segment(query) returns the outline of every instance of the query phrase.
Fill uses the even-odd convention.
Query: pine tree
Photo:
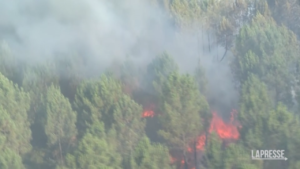
[[[64,155],[67,151],[67,149],[70,145],[72,141],[76,136],[77,132],[75,124],[76,124],[76,112],[73,111],[71,105],[68,100],[68,99],[64,97],[61,93],[59,88],[52,85],[48,88],[46,96],[44,102],[44,109],[45,113],[44,126],[45,133],[47,137],[47,143],[49,147],[56,148],[58,149],[59,153],[58,157],[56,157],[59,164],[64,164]]]
[[[159,131],[160,135],[168,142],[171,148],[175,148],[180,150],[185,157],[187,154],[187,149],[189,148],[189,144],[193,142],[196,137],[200,135],[206,128],[208,124],[204,123],[205,120],[208,120],[208,105],[202,94],[200,94],[196,83],[192,77],[188,75],[180,75],[177,73],[172,73],[169,77],[163,84],[162,89],[161,96],[161,110],[162,114],[159,116],[163,129]]]
[[[109,142],[105,131],[103,123],[98,121],[93,123],[93,125],[89,128],[76,148],[73,153],[67,155],[66,160],[66,167],[72,169],[121,169],[121,156],[117,152],[115,146]]]

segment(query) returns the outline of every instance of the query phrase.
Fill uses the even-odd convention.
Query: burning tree
[[[171,150],[175,150],[179,151],[183,155],[185,168],[188,168],[189,162],[187,158],[188,149],[191,142],[195,141],[195,140],[200,133],[205,131],[205,125],[200,121],[208,116],[208,104],[203,96],[200,94],[196,83],[192,77],[188,75],[182,75],[175,73],[170,75],[168,79],[164,82],[162,86],[161,97],[162,101],[160,106],[162,114],[158,116],[162,124],[163,129],[159,131],[159,134],[168,142],[171,147]]]

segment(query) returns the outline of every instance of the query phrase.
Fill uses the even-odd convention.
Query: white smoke
[[[69,0],[16,0],[10,1],[4,0],[0,0],[0,39],[5,40],[10,47],[15,56],[21,61],[33,64],[47,61],[56,57],[57,53],[68,53],[77,52],[84,56],[87,61],[86,72],[93,73],[95,67],[99,70],[103,70],[110,65],[113,60],[125,60],[127,56],[132,57],[134,62],[140,65],[146,65],[156,56],[165,51],[171,54],[184,72],[193,72],[197,66],[199,58],[201,58],[201,65],[205,68],[209,82],[210,93],[211,97],[216,99],[223,104],[230,105],[232,100],[236,100],[236,95],[231,80],[232,79],[226,58],[223,62],[216,61],[215,57],[223,55],[224,49],[220,47],[217,48],[212,46],[211,52],[207,51],[208,44],[206,33],[201,34],[201,27],[197,27],[197,31],[182,32],[177,29],[170,18],[168,13],[151,4],[147,1],[129,0],[120,1],[112,0],[79,0],[75,1]]]

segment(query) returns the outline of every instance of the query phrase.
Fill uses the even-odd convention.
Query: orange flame
[[[142,115],[143,118],[148,117],[154,117],[155,114],[154,111],[150,110],[145,110]]]
[[[214,131],[216,132],[220,139],[225,140],[235,140],[239,139],[240,133],[239,135],[238,128],[241,128],[240,124],[235,121],[235,116],[237,115],[237,111],[236,110],[232,110],[231,114],[230,121],[229,123],[225,123],[222,118],[218,116],[217,112],[212,112],[213,117],[212,117],[208,131],[210,134]],[[196,142],[196,151],[203,151],[205,147],[206,139],[206,134],[202,134],[195,140]],[[153,110],[154,109],[154,105],[152,105],[146,109],[144,109],[144,111],[142,115],[143,118],[149,117],[153,117],[156,115]],[[175,164],[177,160],[178,161],[181,169],[183,167],[184,161],[182,158],[177,159],[173,157],[172,156],[170,160],[171,164]],[[188,152],[193,152],[193,146],[189,146],[187,149]],[[194,169],[196,168],[193,166],[189,166],[189,168]]]
[[[204,135],[202,135],[199,137],[198,137],[196,145],[196,149],[199,150],[204,150],[205,143],[206,139],[206,135],[202,134]]]
[[[228,124],[227,124],[214,112],[213,111],[213,116],[212,120],[210,124],[210,127],[209,132],[216,131],[220,138],[223,139],[232,139],[237,140],[239,137],[239,133],[237,128],[238,127],[232,124],[232,123],[234,119],[233,116],[233,112],[231,118],[231,122]]]
[[[142,118],[150,117],[154,117],[156,115],[154,111],[155,107],[155,105],[153,104],[149,104],[151,105],[147,105],[145,109],[144,107],[144,110],[142,114]]]
[[[212,112],[213,116],[210,123],[210,127],[208,130],[209,133],[215,131],[222,140],[235,140],[239,139],[239,135],[238,128],[242,127],[236,121],[234,117],[236,116],[237,112],[238,111],[234,110],[231,113],[230,123],[225,123],[222,118],[218,116],[216,112]],[[196,138],[196,150],[199,151],[203,151],[205,147],[206,139],[206,134],[203,134]],[[184,160],[181,158],[177,159],[173,157],[172,156],[171,162],[173,165],[176,161],[181,162],[177,165],[179,165],[179,168],[183,168]],[[187,149],[187,151],[191,153],[193,152],[193,148],[191,148],[195,146],[189,146]],[[190,169],[195,169],[195,167],[191,165],[193,165],[193,163],[189,163],[191,164],[188,166]]]
[[[235,140],[239,139],[239,136],[238,127],[242,127],[240,126],[233,125],[234,121],[234,115],[238,114],[236,110],[233,110],[231,113],[230,123],[226,124],[222,119],[222,118],[218,116],[216,112],[213,112],[213,117],[210,124],[209,133],[211,133],[214,131],[217,133],[220,138],[224,140],[231,139]],[[204,148],[206,140],[206,136],[207,135],[203,134],[197,138],[196,149],[202,151],[204,150]],[[190,148],[188,148],[188,151],[190,152],[193,150]]]

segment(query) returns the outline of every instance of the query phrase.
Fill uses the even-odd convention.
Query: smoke
[[[111,60],[113,56],[123,60],[126,55],[130,55],[137,46],[141,44],[140,51],[134,54],[143,57],[152,49],[156,49],[159,44],[163,44],[165,31],[167,30],[165,24],[166,18],[157,10],[151,9],[150,5],[133,0],[131,1],[121,2],[89,0],[84,1],[58,0],[43,0],[7,1],[1,0],[1,13],[0,22],[1,26],[4,31],[1,31],[1,38],[6,40],[20,58],[32,62],[51,57],[60,52],[79,51],[84,53],[97,61],[102,62],[102,66],[106,66]],[[143,50],[149,44],[148,51]]]
[[[3,40],[10,46],[11,50],[18,60],[25,63],[35,64],[57,58],[57,53],[78,53],[84,56],[86,64],[84,71],[90,74],[96,72],[100,72],[104,70],[111,64],[113,60],[117,60],[121,62],[128,57],[138,65],[142,66],[146,65],[156,56],[165,51],[172,55],[175,59],[183,72],[193,73],[197,65],[200,57],[201,63],[205,70],[209,81],[209,99],[215,101],[217,105],[223,105],[215,108],[221,112],[225,111],[229,114],[230,110],[223,110],[224,105],[231,108],[232,103],[237,100],[234,88],[233,88],[231,75],[227,60],[220,62],[215,59],[224,53],[224,48],[218,47],[212,48],[210,52],[207,50],[208,46],[208,41],[206,36],[207,32],[202,33],[201,27],[191,28],[191,31],[180,31],[174,24],[167,12],[147,1],[133,0],[118,1],[114,0],[79,0],[75,1],[69,0],[18,0],[10,1],[0,0],[0,39]]]

